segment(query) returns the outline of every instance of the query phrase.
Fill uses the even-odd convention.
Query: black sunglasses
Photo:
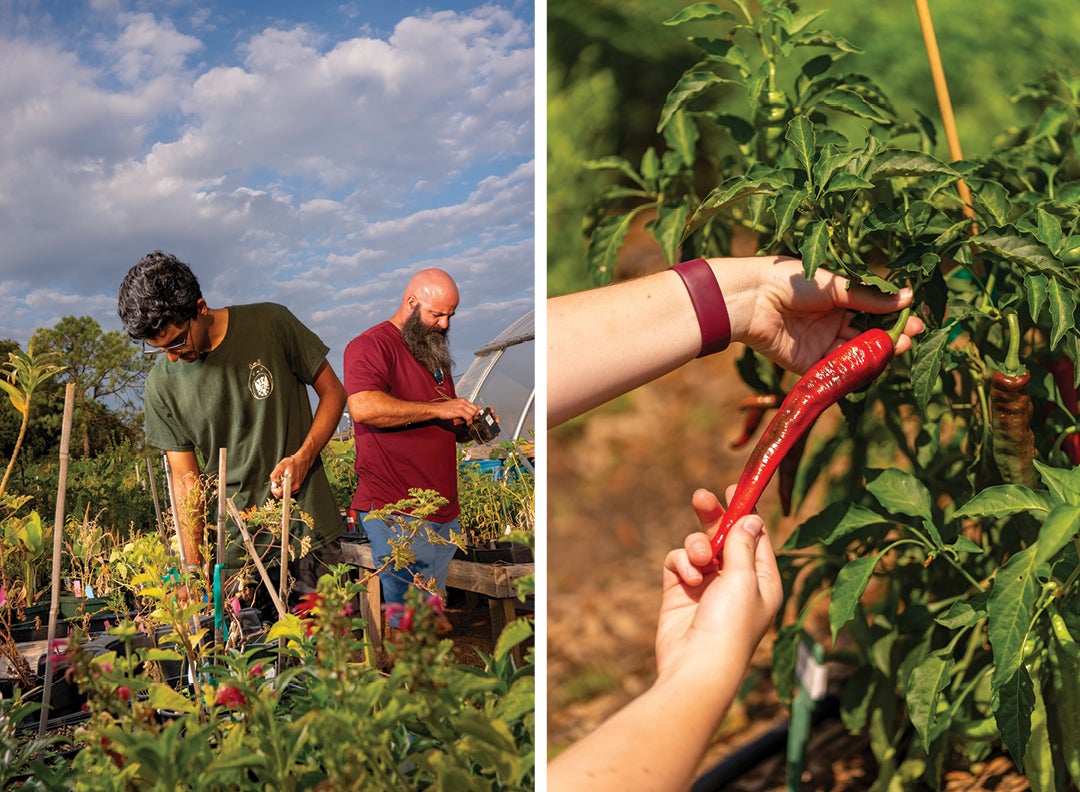
[[[188,343],[188,339],[192,320],[188,320],[187,326],[179,335],[166,345],[156,347],[148,345],[144,339],[142,342],[142,352],[149,355],[173,352],[174,353],[178,352],[186,347]]]

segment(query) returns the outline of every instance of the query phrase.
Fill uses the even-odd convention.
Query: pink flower
[[[246,698],[242,692],[237,688],[230,685],[226,685],[219,689],[215,702],[215,706],[222,706],[231,709],[246,706],[247,702]]]
[[[7,603],[6,587],[0,583],[0,607],[5,606]]]
[[[255,676],[261,676],[265,669],[265,664],[260,661],[255,664],[250,670],[250,673]]]
[[[407,632],[412,630],[413,623],[413,609],[408,607],[401,603],[387,603],[385,610],[386,617],[388,622],[392,622],[396,617],[400,616],[400,620],[396,628]]]
[[[235,617],[239,617],[241,609],[241,603],[239,597],[233,597],[230,603],[231,609]]]
[[[425,603],[437,614],[443,614],[444,610],[444,604],[442,598],[437,595],[432,595]]]

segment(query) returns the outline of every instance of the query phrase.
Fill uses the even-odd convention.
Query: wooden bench
[[[448,587],[485,596],[488,600],[490,621],[493,637],[496,641],[503,628],[516,617],[517,589],[516,580],[534,573],[535,564],[491,564],[466,561],[456,559],[451,561],[447,578]],[[367,596],[361,598],[361,615],[367,623],[371,632],[369,639],[375,647],[381,647],[383,632],[381,589],[377,576],[367,582]],[[341,543],[344,561],[370,573],[376,569],[370,544],[345,541]],[[519,645],[514,651],[515,661],[520,665],[522,658]]]

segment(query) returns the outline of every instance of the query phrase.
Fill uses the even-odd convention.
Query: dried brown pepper
[[[1007,354],[1003,366],[992,375],[990,396],[993,456],[996,467],[1004,483],[1018,484],[1032,488],[1039,486],[1039,477],[1033,465],[1036,454],[1034,433],[1031,427],[1032,402],[1027,390],[1031,377],[1030,372],[1019,361],[1020,334],[1018,316],[1011,310],[1007,315],[1010,336]]]

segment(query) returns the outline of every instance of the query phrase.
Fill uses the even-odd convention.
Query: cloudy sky
[[[534,8],[532,2],[356,0],[0,0],[0,330],[0,336],[25,344],[34,330],[68,315],[92,315],[106,330],[119,330],[115,293],[126,270],[153,248],[172,252],[194,268],[210,306],[267,300],[285,303],[331,346],[330,359],[339,372],[344,345],[357,333],[392,314],[411,271],[428,266],[444,267],[458,280],[463,298],[451,335],[459,373],[471,359],[473,350],[532,307],[534,300]]]

